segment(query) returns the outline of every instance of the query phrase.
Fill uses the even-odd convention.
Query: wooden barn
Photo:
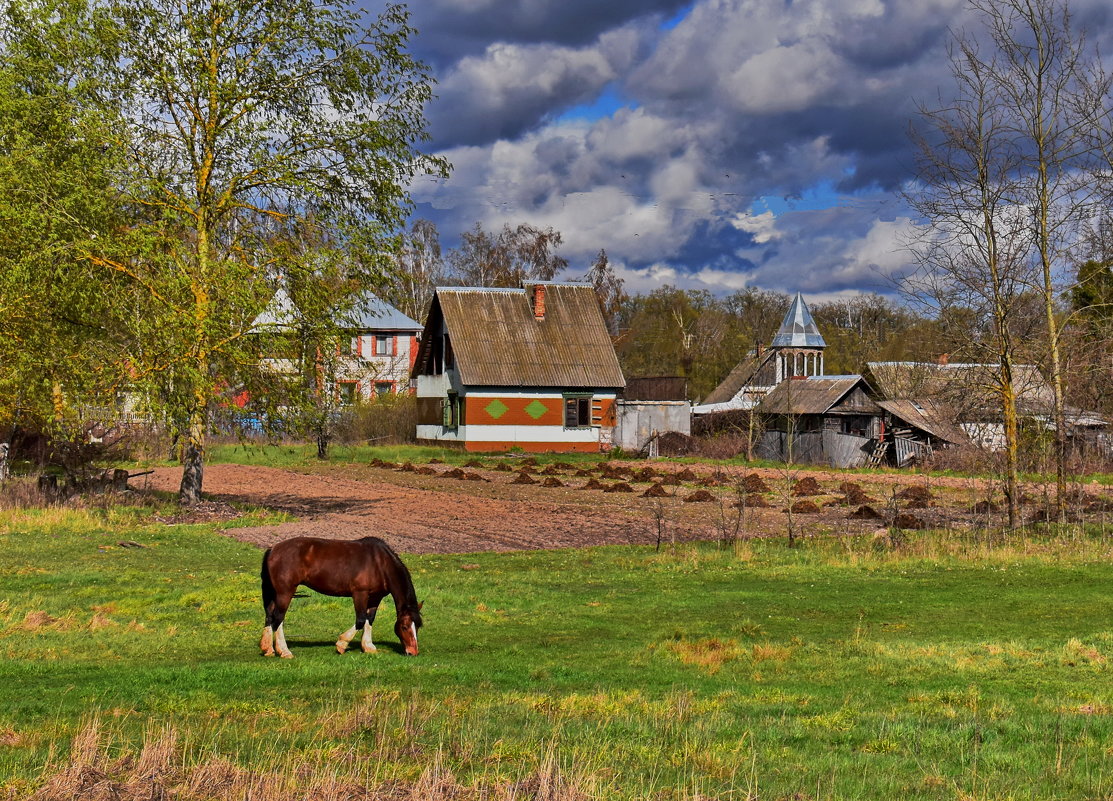
[[[528,451],[566,451],[597,452],[613,446],[616,398],[626,384],[594,290],[589,284],[544,282],[517,288],[438,288],[433,299],[412,374],[415,380],[418,409],[417,435],[420,440],[458,443],[470,451],[494,451],[518,448]]]
[[[781,461],[847,467],[863,466],[871,460],[884,433],[884,412],[871,398],[866,381],[859,375],[797,377],[783,381],[764,397],[754,411],[760,416],[764,432],[756,449],[758,456]]]

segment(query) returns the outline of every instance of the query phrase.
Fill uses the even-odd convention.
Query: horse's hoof
[[[339,642],[336,645],[336,650],[338,654],[344,654],[348,648],[348,644]]]
[[[377,652],[377,648],[374,646],[362,646],[362,651],[365,653],[373,653]]]
[[[265,657],[273,657],[275,656],[275,652],[273,651],[262,651],[262,655]]]
[[[288,652],[280,653],[281,658],[286,659],[290,659],[294,658],[292,653],[287,651]]]

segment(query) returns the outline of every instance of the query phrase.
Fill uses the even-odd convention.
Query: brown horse
[[[407,655],[416,656],[418,652],[417,629],[422,626],[420,609],[409,571],[391,547],[378,537],[367,537],[353,541],[298,537],[279,543],[264,553],[261,572],[262,597],[266,618],[260,646],[264,656],[273,656],[276,650],[282,658],[293,658],[284,638],[283,623],[286,612],[297,587],[302,584],[324,595],[353,598],[355,610],[355,624],[340,636],[336,644],[337,653],[344,653],[358,630],[362,629],[362,651],[369,653],[376,650],[372,640],[371,629],[380,602],[388,593],[392,595],[397,612],[395,630]]]

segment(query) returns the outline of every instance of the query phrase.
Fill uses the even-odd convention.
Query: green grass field
[[[246,777],[270,776],[272,784],[252,797],[305,797],[306,787],[356,786],[429,798],[772,799],[1104,799],[1113,796],[1113,544],[1078,532],[998,543],[942,541],[927,533],[896,550],[867,541],[748,542],[725,552],[710,544],[663,551],[634,547],[529,553],[406,557],[426,610],[419,658],[405,658],[398,649],[389,600],[376,623],[378,654],[336,654],[331,644],[352,619],[349,601],[312,595],[295,600],[286,621],[294,661],[260,657],[259,550],[227,539],[212,526],[165,526],[147,521],[150,510],[0,511],[0,797],[22,798],[45,786],[56,797],[93,777],[133,788],[162,748],[162,776],[184,798],[245,797]]]

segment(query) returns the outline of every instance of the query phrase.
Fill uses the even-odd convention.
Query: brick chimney
[[[541,320],[545,317],[545,285],[535,285],[533,288],[533,311],[536,319]]]

